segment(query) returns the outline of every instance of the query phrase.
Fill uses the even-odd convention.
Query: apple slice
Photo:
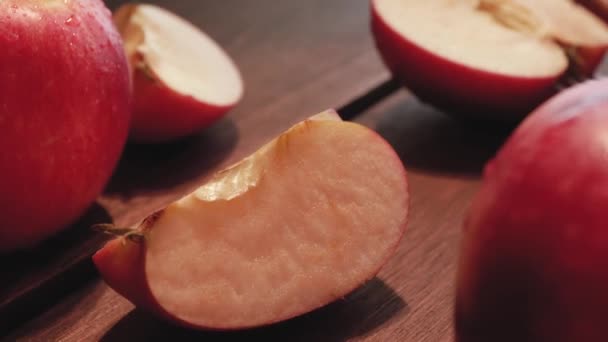
[[[451,113],[460,113],[488,119],[519,119],[555,93],[557,82],[576,80],[590,76],[599,64],[608,46],[608,27],[590,12],[569,0],[464,0],[458,1],[436,0],[372,0],[372,27],[377,47],[390,70],[421,99]]]
[[[152,142],[162,142],[190,135],[210,125],[220,118],[240,101],[243,91],[243,84],[239,71],[230,58],[215,41],[189,22],[162,8],[147,4],[129,4],[121,6],[114,14],[114,21],[123,38],[125,50],[131,66],[134,91],[134,115],[130,136],[132,141],[147,143]]]
[[[227,330],[261,326],[288,319],[311,311],[344,296],[374,276],[394,252],[405,230],[408,213],[408,184],[402,163],[389,144],[373,131],[354,123],[341,121],[335,112],[328,111],[296,125],[246,159],[214,176],[207,184],[144,220],[133,230],[104,229],[122,234],[94,255],[94,262],[108,284],[135,304],[174,322],[194,328]]]
[[[601,18],[606,22],[608,22],[608,0],[576,0],[577,3],[579,3],[587,8],[592,12]]]

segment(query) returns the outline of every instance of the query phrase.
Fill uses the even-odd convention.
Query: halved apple
[[[579,3],[587,8],[592,12],[601,18],[606,22],[608,22],[608,0],[576,0],[577,3]]]
[[[490,119],[519,119],[555,93],[558,82],[568,83],[587,77],[592,74],[601,61],[608,46],[608,27],[590,12],[570,0],[372,0],[372,27],[377,46],[387,66],[419,98],[448,112],[467,114]]]
[[[121,6],[114,14],[114,21],[123,38],[125,50],[131,67],[134,97],[134,114],[131,131],[131,140],[138,142],[162,142],[190,135],[214,123],[240,101],[243,91],[243,82],[238,69],[228,55],[214,40],[190,23],[178,16],[160,7],[147,4],[130,4]]]
[[[106,282],[136,305],[147,309],[167,319],[190,327],[222,330],[255,327],[285,320],[311,311],[344,296],[374,276],[394,252],[405,230],[408,213],[408,184],[403,164],[389,144],[373,131],[355,123],[343,122],[335,112],[328,111],[299,123],[239,163],[219,173],[197,190],[142,221],[135,229],[118,230],[105,226],[106,230],[124,235],[111,241],[94,256],[94,261]]]

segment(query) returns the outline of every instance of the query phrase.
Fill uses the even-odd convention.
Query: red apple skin
[[[0,253],[30,248],[71,224],[93,203],[104,187],[117,163],[127,136],[130,117],[130,85],[127,61],[123,52],[121,38],[113,26],[110,12],[100,0],[53,0],[49,1],[23,0],[0,0],[0,99],[0,218]]]
[[[93,262],[95,266],[108,286],[128,300],[137,307],[163,320],[178,326],[191,329],[213,331],[226,331],[226,329],[219,329],[212,327],[201,327],[190,324],[175,317],[163,309],[153,296],[147,281],[145,273],[145,258],[146,248],[144,243],[135,243],[130,241],[126,241],[122,236],[109,241],[103,248],[93,255]]]
[[[604,46],[600,46],[593,48],[579,49],[578,54],[579,54],[578,58],[584,62],[578,68],[577,72],[580,78],[588,79],[589,78],[593,78],[598,68],[603,61],[608,47]]]
[[[92,256],[92,262],[108,286],[136,306],[154,315],[159,318],[178,326],[197,330],[214,331],[230,331],[248,328],[260,328],[257,326],[234,328],[209,327],[195,326],[176,317],[164,310],[154,297],[149,287],[145,272],[146,252],[146,246],[145,239],[141,242],[128,241],[125,237],[118,237],[109,241]],[[409,222],[409,210],[406,215],[399,240],[392,247],[392,251],[389,255],[367,279],[373,279],[390,259],[392,255],[396,252],[405,233]],[[153,228],[153,224],[163,213],[162,209],[145,218],[137,228],[140,233],[145,233]],[[402,168],[401,172],[407,184],[408,175],[406,169]],[[376,134],[375,138],[379,139],[390,147],[389,143],[382,137]],[[350,293],[363,284],[354,284]],[[409,195],[406,206],[410,208]],[[278,319],[275,323],[270,321],[267,325],[279,323]],[[284,321],[296,317],[290,317],[280,320]],[[396,153],[394,158],[400,158]],[[409,184],[406,190],[409,194]]]
[[[128,300],[137,307],[146,311],[163,320],[174,323],[176,325],[187,328],[200,329],[200,327],[190,325],[174,317],[163,309],[154,298],[148,285],[145,273],[145,257],[146,249],[144,243],[136,243],[126,240],[122,236],[109,241],[103,248],[93,255],[93,262],[106,283],[116,292]]]
[[[119,294],[127,299],[137,306],[147,310],[162,314],[157,303],[155,301],[147,284],[144,271],[145,251],[145,246],[140,243],[134,243],[123,238],[115,238],[109,242],[93,256],[93,262],[101,273],[106,283]]]
[[[371,0],[371,24],[376,46],[385,64],[395,77],[400,81],[419,98],[447,112],[482,119],[514,121],[520,119],[555,93],[555,85],[562,75],[557,75],[553,77],[535,78],[515,77],[477,70],[462,64],[453,62],[418,46],[400,35],[382,19],[376,8],[374,0]]]
[[[109,241],[98,251],[93,255],[92,259],[95,266],[107,285],[134,305],[166,321],[181,327],[198,330],[215,331],[232,331],[238,329],[230,329],[214,327],[206,327],[196,326],[177,318],[163,309],[153,296],[147,281],[145,271],[145,256],[146,250],[145,243],[138,243],[127,241],[123,236]],[[369,278],[370,280],[379,273],[381,269],[389,260],[388,258]],[[393,254],[397,250],[399,243],[394,246]],[[350,292],[354,291],[360,284],[356,284]],[[270,325],[278,322],[267,323]],[[255,328],[253,327],[241,327],[245,328]]]
[[[485,169],[483,184],[473,203],[465,222],[460,263],[458,274],[455,319],[458,342],[505,341],[599,342],[608,340],[608,228],[606,221],[608,206],[608,80],[587,82],[569,89],[544,104],[523,122]]]
[[[462,64],[453,62],[418,46],[400,35],[381,19],[372,0],[372,30],[378,50],[384,62],[391,72],[420,99],[432,104],[449,113],[459,112],[458,114],[486,119],[496,119],[509,120],[520,119],[556,92],[554,86],[561,76],[538,78],[515,77],[477,70]]]
[[[230,105],[224,106],[201,102],[192,97],[178,93],[166,85],[157,77],[152,78],[148,73],[152,71],[134,68],[133,78],[134,88],[134,108],[132,125],[130,135],[130,140],[137,143],[162,143],[189,136],[208,127],[220,119],[238,103],[240,99]]]

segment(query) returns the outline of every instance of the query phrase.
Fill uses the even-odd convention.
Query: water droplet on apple
[[[72,27],[75,27],[79,26],[80,22],[79,21],[75,16],[72,15],[65,20],[65,24]]]
[[[19,40],[20,36],[19,33],[9,32],[9,33],[8,37],[10,41],[14,41]]]

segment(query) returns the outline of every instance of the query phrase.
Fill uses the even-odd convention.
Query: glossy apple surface
[[[101,1],[68,0],[30,1],[0,0],[0,218],[0,253],[30,247],[69,225],[89,207],[100,193],[111,175],[120,155],[127,136],[130,114],[130,94],[127,62],[122,47],[121,39],[112,24],[111,14]]]
[[[486,168],[481,189],[474,201],[466,220],[457,287],[456,326],[458,342],[505,341],[544,341],[565,342],[578,341],[599,342],[608,339],[608,227],[605,222],[608,211],[608,80],[588,82],[569,89],[544,104],[526,119]]]
[[[405,231],[408,216],[409,198],[406,174],[400,159],[387,142],[366,127],[342,121],[331,110],[301,122],[264,146],[256,153],[213,177],[207,184],[146,219],[131,232],[110,242],[94,256],[94,262],[108,284],[138,306],[178,324],[201,329],[229,330],[256,327],[282,321],[314,310],[342,297],[374,277],[395,251]]]

